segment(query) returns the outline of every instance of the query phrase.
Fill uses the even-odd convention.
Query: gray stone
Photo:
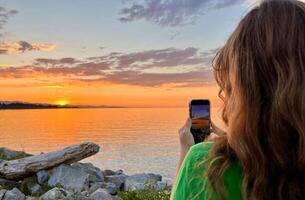
[[[123,190],[125,181],[126,181],[127,175],[121,174],[122,175],[117,175],[105,176],[105,180],[106,182],[110,182],[115,184],[118,191],[119,191]]]
[[[0,200],[2,199],[7,191],[6,189],[1,189],[0,192]]]
[[[114,175],[117,173],[115,171],[108,169],[107,169],[103,171],[104,175],[107,176]]]
[[[117,187],[114,183],[110,182],[108,183],[106,183],[106,187],[104,188],[112,195],[118,194],[117,193]]]
[[[98,168],[96,167],[91,163],[75,163],[71,165],[73,168],[77,169],[82,172],[85,173],[89,174],[90,176],[89,175],[90,182],[103,182],[104,180],[104,175],[102,171]]]
[[[28,177],[24,179],[23,180],[21,184],[21,187],[20,187],[22,191],[28,193],[33,196],[36,196],[40,194],[41,190],[41,186],[37,183],[37,179],[36,176],[31,176],[33,177]]]
[[[35,196],[40,194],[41,190],[41,186],[40,185],[36,183],[37,184],[35,184],[31,186],[30,186],[29,190],[30,194]]]
[[[31,154],[28,154],[24,152],[20,151],[11,150],[3,147],[1,147],[0,150],[0,158],[4,160],[12,160],[22,158],[29,156],[31,156]]]
[[[28,196],[27,195],[26,200],[38,200],[38,197]]]
[[[60,186],[64,188],[65,189],[72,190],[78,192],[80,192],[84,190],[88,190],[89,188],[90,183],[96,182],[100,182],[104,181],[104,176],[101,170],[95,167],[91,164],[85,163],[86,164],[80,163],[74,163],[76,164],[68,165],[61,165],[55,168],[48,181],[48,185],[52,187],[56,186]]]
[[[110,182],[96,182],[91,184],[90,183],[90,187],[89,192],[90,194],[101,188],[103,188],[107,190],[108,192],[109,193],[113,195],[117,194],[118,188],[117,190],[117,186],[114,183]]]
[[[106,189],[104,189],[100,188],[90,195],[90,199],[95,200],[113,200],[112,196],[108,193]]]
[[[160,191],[164,190],[168,187],[167,183],[162,181],[158,181],[157,184],[156,184],[154,189],[158,191]]]
[[[120,169],[120,170],[115,171],[115,174],[119,175],[124,173],[124,171]]]
[[[38,183],[41,184],[45,183],[49,178],[49,175],[47,171],[45,170],[40,170],[42,171],[38,171],[36,174]]]
[[[157,185],[159,181],[162,181],[162,176],[160,175],[149,173],[143,173],[139,174],[135,174],[128,177],[127,178],[125,182],[125,187],[123,188],[127,191],[141,190],[150,188],[155,189],[157,188]]]
[[[106,183],[104,182],[94,182],[96,183],[92,183],[91,182],[90,187],[88,191],[90,194],[94,192],[98,189],[101,188],[105,188],[106,187]]]
[[[87,191],[82,191],[81,194],[82,196],[89,197],[89,192]]]
[[[0,186],[2,186],[6,188],[7,189],[12,189],[16,187],[16,188],[20,186],[20,184],[18,182],[5,179],[1,178],[0,179]]]
[[[25,196],[21,191],[16,188],[13,188],[13,189],[6,192],[3,198],[3,200],[25,200],[26,197]]]
[[[112,196],[112,200],[123,200],[117,196]]]
[[[54,187],[54,188],[50,190],[44,194],[38,199],[41,200],[54,200],[67,198],[65,197],[68,195],[67,191],[66,191],[63,189],[56,187]]]

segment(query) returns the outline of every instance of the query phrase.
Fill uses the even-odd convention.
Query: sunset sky
[[[12,101],[17,100],[31,102],[38,102],[64,104],[129,106],[136,107],[159,107],[186,106],[189,100],[193,98],[209,98],[217,106],[216,100],[218,89],[212,75],[210,62],[218,48],[222,46],[241,18],[249,9],[254,1],[243,0],[109,0],[0,0],[0,86],[1,100]]]

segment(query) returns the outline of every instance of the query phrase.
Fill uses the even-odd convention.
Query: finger
[[[189,118],[188,117],[184,124],[180,129],[181,131],[184,130],[185,130],[191,127],[191,119]]]
[[[192,122],[193,121],[189,118],[188,117],[185,125],[186,128],[191,128]]]

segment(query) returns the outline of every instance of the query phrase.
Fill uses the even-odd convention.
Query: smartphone
[[[192,122],[191,131],[195,141],[195,143],[199,143],[203,141],[210,133],[210,122],[211,124],[210,115],[210,101],[206,99],[198,99],[196,100],[192,100],[190,103],[189,108],[190,118]]]

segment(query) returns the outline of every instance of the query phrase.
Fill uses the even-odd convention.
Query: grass
[[[31,155],[27,153],[22,151],[14,151],[4,148],[0,148],[0,160],[14,160],[30,156]],[[7,151],[12,151],[11,155],[8,158],[6,152]]]
[[[168,190],[161,191],[157,191],[149,189],[145,190],[135,191],[129,191],[119,192],[118,195],[122,200],[169,200],[170,198],[170,191]]]

